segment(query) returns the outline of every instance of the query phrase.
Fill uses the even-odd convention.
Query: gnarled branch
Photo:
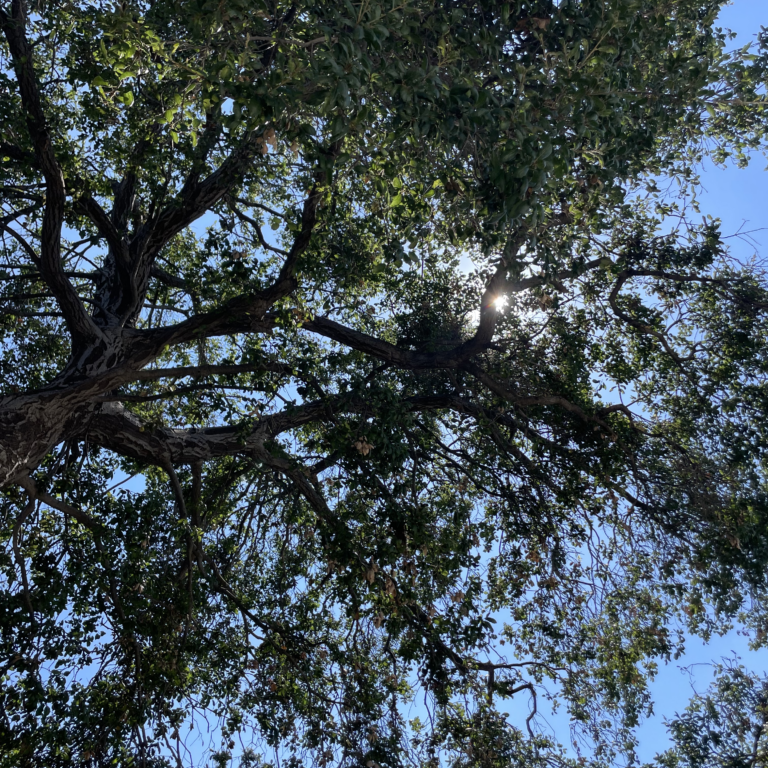
[[[13,62],[28,130],[34,147],[36,158],[46,182],[46,196],[41,237],[40,262],[40,271],[58,301],[75,345],[91,341],[98,337],[98,332],[72,285],[65,274],[61,257],[61,235],[66,198],[66,193],[63,173],[56,157],[46,117],[42,105],[33,64],[33,52],[26,36],[26,3],[22,0],[12,0],[10,15],[0,8],[0,25],[8,43]]]

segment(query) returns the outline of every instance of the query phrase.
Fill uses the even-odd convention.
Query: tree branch
[[[171,274],[165,270],[153,264],[150,270],[150,276],[158,280],[168,286],[184,290],[188,290],[186,282],[181,278]]]
[[[242,426],[213,427],[198,429],[173,429],[165,427],[153,427],[138,416],[116,403],[105,403],[83,429],[90,443],[138,460],[162,466],[192,463],[230,455],[251,455],[261,460],[265,442],[287,431],[324,418],[329,418],[338,410],[357,413],[372,413],[370,405],[363,398],[351,398],[347,395],[339,395],[332,398],[311,402],[259,418],[245,433]],[[404,402],[409,409],[420,411],[448,408],[466,410],[464,401],[454,395],[409,398]],[[279,467],[282,471],[292,470],[293,465],[288,463]]]
[[[513,283],[504,278],[507,267],[505,262],[498,269],[487,285],[481,301],[481,318],[476,332],[472,338],[451,350],[445,352],[427,353],[406,350],[340,324],[328,318],[318,317],[304,324],[306,329],[401,368],[410,369],[460,368],[472,357],[485,349],[492,339],[496,319],[495,300],[506,292],[519,292],[551,282],[552,278],[532,277]],[[554,279],[559,280],[572,279],[600,266],[605,266],[607,260],[600,258],[589,262],[581,267],[559,273]]]
[[[41,205],[35,204],[0,218],[0,230],[8,233],[17,240],[35,265],[39,268],[41,263],[38,255],[22,235],[8,226],[11,222],[16,220],[20,216],[32,213],[40,209]]]
[[[492,392],[503,399],[518,406],[556,405],[569,412],[586,422],[596,423],[605,430],[607,434],[614,434],[613,430],[609,424],[599,417],[587,413],[580,407],[572,403],[564,397],[557,395],[545,394],[530,396],[522,396],[505,388],[502,384],[498,382],[486,372],[476,365],[467,365],[463,368],[480,381]]]
[[[243,142],[241,146],[234,150],[214,172],[200,183],[194,175],[190,176],[178,196],[153,220],[144,225],[136,235],[131,243],[131,248],[143,258],[153,259],[166,243],[220,201],[243,176],[260,150],[256,134],[252,132]]]
[[[71,517],[86,527],[95,532],[100,532],[102,528],[101,524],[84,512],[73,507],[66,503],[55,498],[49,494],[38,489],[31,477],[28,476],[20,479],[20,484],[25,488],[31,499],[35,499],[41,501],[51,507]]]
[[[259,332],[270,332],[274,326],[274,318],[264,317],[275,302],[291,293],[296,288],[296,281],[293,275],[297,261],[308,245],[316,222],[320,193],[314,186],[304,203],[302,215],[302,225],[274,283],[264,290],[233,298],[222,306],[210,312],[195,316],[174,326],[149,332],[159,346],[180,344],[197,338],[236,333]]]
[[[75,202],[75,209],[81,211],[96,227],[99,233],[104,239],[110,249],[114,252],[116,257],[126,261],[128,257],[126,245],[120,235],[113,221],[103,208],[88,192],[77,198]]]
[[[0,230],[8,233],[20,244],[27,255],[36,267],[41,270],[41,277],[43,277],[40,257],[37,253],[21,234],[0,221]]]
[[[163,427],[152,427],[137,416],[116,403],[106,403],[83,430],[87,432],[89,442],[138,460],[162,466],[208,460],[219,457],[239,454],[253,455],[262,448],[265,440],[272,438],[285,431],[313,421],[327,412],[326,403],[314,403],[260,418],[246,434],[241,427],[235,426],[180,430]]]
[[[576,278],[599,267],[611,266],[612,262],[606,257],[601,257],[569,270],[564,270],[551,277],[541,276],[536,276],[513,282],[509,281],[505,281],[503,285],[503,292],[510,293],[518,293],[550,283]]]
[[[15,521],[12,532],[12,546],[15,560],[20,572],[22,583],[22,587],[25,604],[33,624],[35,623],[34,610],[31,600],[28,577],[24,558],[21,553],[19,546],[20,533],[23,525],[26,520],[34,511],[36,507],[35,498],[30,489],[31,480],[24,478],[21,484],[27,492],[28,498],[28,502]]]
[[[229,207],[241,221],[249,224],[255,231],[260,245],[266,250],[268,250],[283,256],[287,256],[289,254],[282,249],[269,245],[266,241],[261,230],[261,228],[257,221],[241,211],[231,202],[229,202]]]
[[[164,378],[204,377],[214,375],[233,375],[261,371],[289,374],[293,372],[291,367],[285,364],[265,361],[260,363],[237,365],[212,365],[190,366],[160,369],[148,369],[136,372],[122,381],[139,380],[153,380]]]
[[[420,369],[459,368],[476,350],[474,346],[461,345],[447,352],[431,353],[421,352],[404,349],[359,331],[350,328],[325,317],[317,317],[303,324],[304,328],[319,335],[333,340],[395,366],[399,368],[415,370]]]
[[[635,275],[629,270],[623,270],[618,276],[615,284],[608,298],[610,305],[617,317],[643,334],[649,335],[657,340],[680,369],[684,371],[683,360],[672,347],[664,334],[656,330],[651,326],[636,320],[622,310],[618,304],[618,295],[625,282]]]
[[[56,158],[46,118],[43,110],[33,65],[33,53],[26,37],[26,13],[24,0],[12,0],[10,16],[0,8],[0,25],[8,43],[13,62],[28,129],[34,148],[37,160],[46,182],[46,196],[41,238],[40,271],[59,303],[74,343],[87,342],[97,337],[98,332],[74,288],[65,275],[61,257],[61,232],[66,199],[66,194],[63,174]]]

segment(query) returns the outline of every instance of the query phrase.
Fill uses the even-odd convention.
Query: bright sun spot
[[[508,303],[508,296],[502,295],[494,299],[493,303],[494,307],[498,310],[502,310]]]

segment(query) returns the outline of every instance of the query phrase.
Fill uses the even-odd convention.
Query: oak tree
[[[726,248],[717,221],[696,215],[697,170],[703,160],[743,162],[764,143],[766,51],[761,43],[736,50],[715,23],[721,0],[295,0],[1,0],[0,5],[0,488],[0,766],[188,765],[393,766],[606,766],[634,754],[633,729],[651,706],[647,685],[656,668],[681,650],[686,630],[708,635],[738,618],[766,642],[767,287],[758,261],[739,263]],[[571,717],[572,732],[554,732],[539,715],[555,698]]]

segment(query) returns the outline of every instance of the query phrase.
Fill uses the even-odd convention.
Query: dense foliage
[[[681,649],[685,631],[707,636],[741,620],[759,647],[767,639],[768,288],[758,262],[738,263],[725,248],[717,221],[696,216],[696,169],[703,158],[741,162],[764,144],[767,53],[760,44],[733,52],[716,23],[720,0],[348,0],[320,3],[261,0],[1,1],[0,6],[0,345],[0,766],[9,766],[479,766],[606,766],[633,760],[634,728],[651,706],[646,682]],[[665,765],[715,765],[701,734],[730,728],[705,700],[672,724],[678,749],[658,759]],[[747,673],[729,670],[736,683],[718,689],[725,708],[758,700],[738,738],[765,720],[765,693]],[[571,715],[572,731],[554,733],[541,716],[554,698]]]

